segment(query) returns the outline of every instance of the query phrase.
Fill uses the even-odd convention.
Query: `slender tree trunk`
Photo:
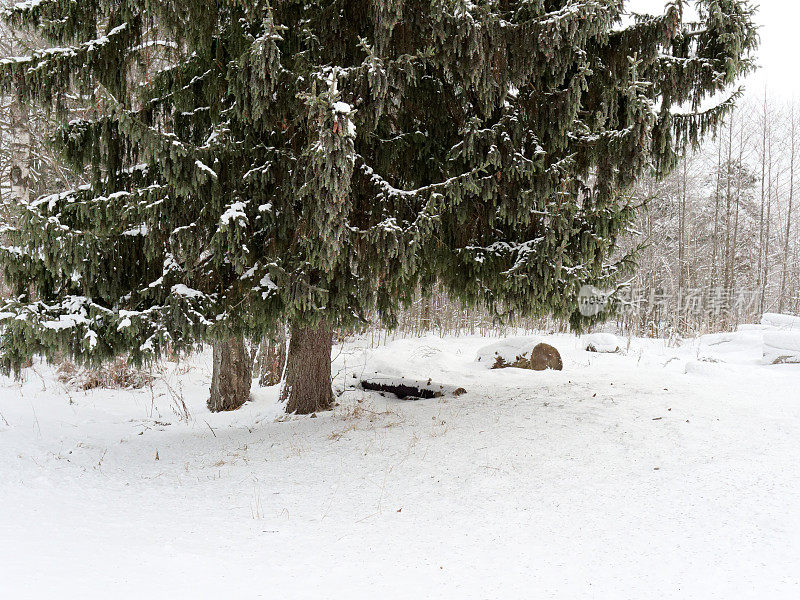
[[[785,297],[787,282],[791,233],[791,224],[793,208],[794,175],[796,144],[796,123],[795,119],[794,104],[791,108],[790,142],[791,146],[790,155],[790,174],[789,193],[783,254],[784,254],[780,293],[779,300],[779,312],[783,313],[785,302]]]
[[[15,94],[10,106],[11,143],[10,152],[11,157],[10,182],[12,201],[18,204],[26,204],[30,202],[30,172],[32,157],[29,112],[27,105]]]
[[[767,290],[769,282],[770,268],[770,247],[771,225],[771,215],[772,197],[774,182],[778,177],[778,174],[773,180],[772,171],[772,138],[768,142],[768,173],[767,190],[764,226],[764,254],[762,286],[761,292],[760,313],[762,314],[766,311],[767,305]]]
[[[283,373],[286,362],[286,347],[287,337],[283,324],[272,339],[262,342],[258,351],[257,371],[259,379],[259,385],[263,387],[277,385],[282,379]]]
[[[764,314],[766,306],[766,291],[768,282],[769,262],[769,240],[770,230],[769,226],[771,197],[773,181],[772,172],[772,138],[770,134],[766,145],[767,167],[765,196],[762,200],[761,214],[760,217],[762,236],[761,237],[761,247],[763,255],[759,285],[761,289],[759,305],[759,313]]]
[[[228,411],[238,409],[249,399],[252,379],[252,360],[243,339],[239,336],[213,342],[213,369],[210,396],[207,405],[212,412]]]
[[[715,288],[717,283],[718,263],[718,259],[719,233],[720,229],[719,225],[720,203],[721,178],[722,168],[722,150],[723,146],[721,138],[718,143],[718,152],[716,174],[716,180],[714,196],[715,200],[714,223],[714,229],[712,250],[711,281],[711,288]]]
[[[726,206],[725,229],[725,256],[723,285],[726,292],[730,292],[730,278],[732,269],[731,258],[731,228],[732,206],[732,181],[733,177],[732,168],[732,144],[735,113],[732,112],[729,126],[727,151],[726,170]]]
[[[764,226],[764,219],[768,181],[767,178],[767,163],[768,159],[767,150],[767,140],[769,132],[769,110],[766,87],[765,88],[763,107],[762,142],[761,151],[761,197],[759,221],[759,237],[758,256],[757,279],[757,287],[761,289],[763,273]],[[763,309],[763,299],[759,305],[760,310]]]
[[[688,160],[688,156],[684,156],[682,168],[681,196],[679,204],[679,213],[678,226],[679,230],[678,267],[678,275],[679,331],[682,333],[688,329],[688,323],[689,315],[686,309],[687,280],[688,276],[687,259],[687,247],[688,243],[687,228]]]
[[[331,363],[332,331],[328,325],[322,323],[314,328],[292,325],[284,386],[281,395],[281,400],[287,402],[286,413],[308,414],[329,409],[333,406],[333,396],[331,386]]]

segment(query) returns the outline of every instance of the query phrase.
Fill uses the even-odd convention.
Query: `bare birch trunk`
[[[783,266],[779,302],[779,312],[783,312],[785,303],[785,296],[788,272],[789,256],[789,249],[791,233],[791,223],[793,208],[794,175],[794,171],[796,152],[796,122],[795,118],[794,105],[791,108],[790,142],[791,146],[790,153],[790,175],[789,192],[783,253]]]

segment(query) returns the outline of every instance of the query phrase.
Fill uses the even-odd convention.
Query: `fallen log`
[[[361,389],[383,393],[391,393],[400,399],[425,399],[442,397],[446,395],[460,396],[466,392],[465,388],[435,383],[430,380],[420,380],[392,377],[376,374],[374,376],[362,379],[360,383]]]

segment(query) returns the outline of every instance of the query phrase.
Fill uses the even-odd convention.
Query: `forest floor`
[[[589,354],[580,338],[568,335],[544,336],[563,353],[564,371],[491,370],[474,359],[479,348],[497,340],[477,337],[400,339],[372,349],[369,338],[354,340],[334,349],[337,388],[372,370],[465,387],[466,395],[413,401],[348,388],[333,411],[312,417],[282,416],[275,388],[254,388],[254,400],[237,412],[211,415],[205,407],[210,376],[210,356],[201,354],[181,363],[163,363],[152,385],[136,390],[78,390],[59,382],[53,369],[41,363],[26,371],[23,382],[0,379],[0,597],[5,598],[539,598],[800,598],[800,365],[763,366],[758,331],[688,341],[675,348],[662,341],[632,339],[623,354]]]

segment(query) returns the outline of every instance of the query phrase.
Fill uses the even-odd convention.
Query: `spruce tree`
[[[12,26],[36,28],[55,47],[0,62],[0,82],[28,100],[48,107],[62,124],[53,141],[90,184],[26,203],[0,259],[14,290],[3,306],[3,365],[14,370],[27,354],[64,352],[89,363],[125,353],[135,362],[155,359],[168,348],[185,351],[201,341],[265,336],[282,321],[292,324],[285,393],[288,411],[305,413],[330,407],[330,331],[377,318],[390,327],[404,303],[436,282],[466,303],[481,303],[500,318],[512,314],[552,314],[582,326],[575,295],[582,284],[609,285],[629,260],[610,260],[618,237],[636,212],[626,192],[641,173],[668,174],[681,150],[714,129],[736,98],[735,79],[750,70],[757,38],[748,1],[698,0],[698,22],[683,20],[684,1],[668,1],[663,15],[626,19],[622,0],[184,0],[30,0],[5,11]],[[87,118],[71,120],[64,107],[77,96],[94,108]]]

